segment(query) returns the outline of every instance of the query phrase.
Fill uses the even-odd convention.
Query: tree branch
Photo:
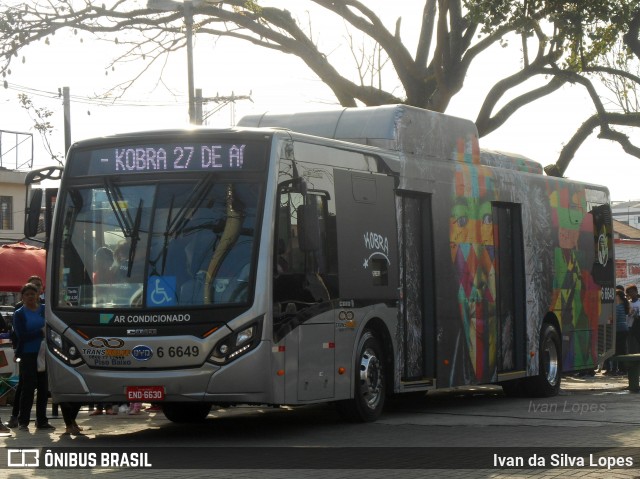
[[[437,9],[436,8],[436,0],[426,0],[423,11],[422,24],[419,37],[415,60],[416,66],[426,70],[426,68],[428,57],[431,47],[431,41],[433,34]]]
[[[623,35],[623,40],[629,49],[634,53],[636,57],[640,58],[640,9],[636,9],[630,22],[628,31]]]
[[[640,113],[626,113],[628,114],[606,112],[602,115],[597,113],[593,115],[583,123],[562,150],[555,164],[549,165],[544,168],[548,176],[562,177],[579,148],[598,126],[601,126],[604,121],[607,125],[607,129],[598,134],[598,138],[607,139],[614,141],[620,144],[626,153],[627,153],[640,159],[640,148],[636,146],[632,143],[627,135],[610,128],[612,124],[624,126],[640,127]]]
[[[555,91],[568,80],[559,79],[556,74],[546,85],[523,94],[506,104],[499,112],[492,116],[493,111],[499,101],[511,89],[544,72],[543,65],[552,64],[560,54],[553,51],[545,55],[541,36],[539,36],[540,41],[536,59],[516,73],[499,81],[491,88],[484,101],[476,119],[476,123],[480,137],[487,135],[501,126],[521,107],[547,95]]]

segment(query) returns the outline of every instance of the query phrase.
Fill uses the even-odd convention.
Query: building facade
[[[613,202],[612,207],[611,205],[612,211],[613,219],[637,229],[640,228],[640,200],[633,200],[635,201],[617,202]]]
[[[640,285],[640,229],[627,225],[629,224],[614,220],[614,241],[616,268],[616,283],[625,286],[632,284]]]
[[[0,243],[12,243],[20,240],[24,238],[24,221],[25,217],[24,213],[26,201],[26,196],[25,179],[28,172],[16,171],[0,167]]]

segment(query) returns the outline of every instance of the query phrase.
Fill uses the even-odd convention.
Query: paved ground
[[[545,447],[566,448],[578,445],[613,448],[640,447],[640,396],[625,390],[626,379],[599,375],[592,377],[564,377],[560,396],[548,399],[505,399],[496,387],[465,388],[452,392],[429,393],[427,401],[409,402],[390,408],[377,423],[369,425],[345,425],[336,418],[329,408],[310,408],[301,410],[248,408],[212,411],[206,428],[177,426],[169,423],[161,413],[145,413],[139,416],[90,416],[86,410],[80,412],[78,423],[88,429],[84,437],[71,437],[61,434],[63,426],[61,417],[50,421],[60,429],[52,432],[18,432],[0,439],[5,448],[69,448],[76,452],[96,447],[111,450],[118,447],[137,448],[148,446],[161,449],[169,458],[169,468],[148,470],[102,469],[0,469],[0,478],[15,479],[49,477],[59,479],[78,478],[96,475],[106,479],[114,478],[161,479],[218,477],[249,478],[346,478],[350,479],[386,477],[419,478],[427,477],[460,478],[529,478],[587,477],[640,478],[640,460],[637,468],[599,469],[586,467],[537,469],[520,468],[500,469],[366,469],[215,469],[211,470],[171,468],[172,458],[180,456],[176,447],[192,448],[199,444],[206,446],[205,454],[219,454],[223,447],[279,447],[304,446],[304,449],[338,447],[344,450],[360,446],[375,446],[386,452],[392,448],[456,446],[441,453],[455,455],[462,463],[465,454],[477,454],[478,447],[488,447],[502,453],[509,447],[526,447],[526,451]],[[381,460],[373,450],[372,458],[358,456],[358,464],[372,465]],[[610,448],[610,454],[618,458],[640,450]],[[0,450],[0,467],[7,466],[7,459]],[[8,419],[9,408],[0,408],[2,419]],[[247,463],[252,455],[260,450],[247,449]],[[295,450],[283,449],[282,455],[295,455]],[[291,457],[281,457],[284,464]]]

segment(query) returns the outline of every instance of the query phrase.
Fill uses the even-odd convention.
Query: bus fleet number
[[[601,299],[602,303],[613,303],[615,298],[615,289],[611,287],[603,287],[601,290]]]
[[[185,356],[188,357],[195,357],[199,356],[199,348],[196,346],[173,346],[166,348],[162,347],[158,347],[156,353],[159,358],[165,357],[165,355],[171,358],[175,357],[180,358]]]

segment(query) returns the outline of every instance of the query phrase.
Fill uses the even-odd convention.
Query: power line
[[[249,95],[236,95],[233,91],[230,96],[221,96],[217,93],[215,97],[207,97],[199,99],[200,103],[205,105],[211,102],[216,103],[215,107],[204,115],[201,114],[201,118],[198,124],[201,124],[219,111],[227,105],[231,105],[231,125],[235,127],[235,104],[237,100],[249,100],[253,102],[251,96],[252,92],[250,91]]]
[[[128,100],[123,100],[115,98],[104,98],[76,95],[70,95],[71,102],[100,106],[136,107],[151,107],[149,106],[159,107],[174,106],[184,104],[184,101],[168,102],[159,102]],[[4,88],[35,96],[53,99],[61,99],[61,89],[55,92],[38,89],[21,85],[6,82]]]

